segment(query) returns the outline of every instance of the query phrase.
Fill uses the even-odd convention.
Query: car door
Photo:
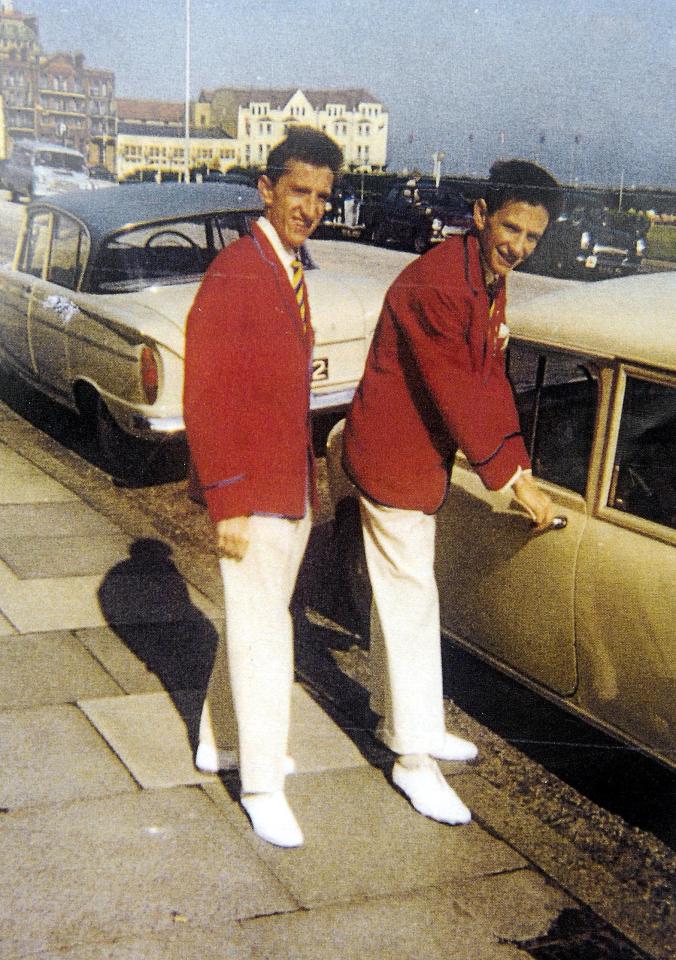
[[[623,366],[617,372],[615,400],[605,447],[606,451],[595,514],[585,531],[578,558],[577,583],[577,611],[580,683],[577,700],[584,709],[672,762],[676,761],[674,738],[676,691],[676,390],[675,376]]]
[[[69,216],[54,213],[53,218],[50,251],[44,278],[36,280],[33,286],[29,311],[28,328],[29,342],[34,366],[39,381],[52,391],[63,396],[70,392],[70,331],[78,314],[77,291],[88,254],[89,242],[85,229]]]
[[[0,289],[0,310],[2,347],[11,365],[21,374],[33,379],[36,373],[29,341],[29,318],[35,285],[40,283],[46,266],[49,250],[51,227],[51,214],[44,210],[31,213],[24,230],[18,257],[17,270],[10,273],[3,273]]]
[[[585,490],[594,432],[599,381],[591,365],[583,357],[546,353],[519,346],[512,348],[512,363],[522,424],[530,446],[534,473],[568,522],[565,528],[534,536],[530,521],[508,493],[498,494],[487,491],[460,453],[456,461],[448,500],[437,518],[437,566],[442,628],[515,671],[566,697],[574,692],[577,682],[575,603],[575,581],[578,552],[588,520]]]

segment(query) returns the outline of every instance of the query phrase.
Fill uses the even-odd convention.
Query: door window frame
[[[598,518],[612,523],[616,525],[670,544],[676,545],[676,530],[667,526],[613,506],[609,502],[614,481],[614,476],[627,383],[630,378],[653,382],[676,390],[676,375],[648,369],[632,364],[620,364],[616,372],[610,407],[603,454],[603,460],[598,489],[597,504],[594,513]]]

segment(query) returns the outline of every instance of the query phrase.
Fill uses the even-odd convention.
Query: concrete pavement
[[[191,578],[166,533],[109,518],[74,489],[48,450],[36,458],[26,451],[26,424],[0,403],[0,959],[83,960],[239,960],[244,957],[277,960],[419,960],[508,960],[519,957],[580,957],[585,928],[600,943],[604,932],[627,953],[599,952],[594,957],[669,957],[671,941],[667,925],[593,860],[495,787],[481,765],[446,764],[443,770],[476,815],[471,826],[448,828],[419,816],[387,780],[391,757],[355,719],[328,708],[306,683],[295,686],[291,745],[299,772],[287,780],[288,796],[307,839],[300,850],[280,851],[255,837],[237,801],[237,778],[203,775],[193,765],[197,721],[222,614],[212,579]]]

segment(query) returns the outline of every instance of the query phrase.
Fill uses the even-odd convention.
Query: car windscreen
[[[153,285],[195,281],[201,277],[217,253],[249,230],[249,223],[258,213],[238,212],[211,214],[207,216],[152,223],[121,231],[113,235],[102,244],[92,273],[91,288],[94,292],[129,292]]]
[[[72,154],[62,153],[58,151],[48,151],[44,150],[36,153],[34,161],[35,165],[44,166],[59,170],[73,172],[86,172],[86,168],[84,163],[84,159]]]
[[[445,191],[441,191],[430,188],[418,189],[418,195],[422,203],[433,206],[442,206],[463,211],[467,210],[468,206],[461,196],[457,194]]]

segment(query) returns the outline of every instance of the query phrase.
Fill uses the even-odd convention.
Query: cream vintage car
[[[676,653],[676,272],[602,281],[592,287],[577,285],[525,302],[511,311],[510,371],[536,475],[568,521],[565,527],[534,537],[528,520],[509,496],[489,493],[459,453],[448,498],[437,519],[437,566],[443,634],[567,708],[673,767],[676,763],[674,738]],[[329,437],[329,477],[341,544],[350,552],[348,589],[366,591],[353,525],[356,511],[348,509],[354,493],[340,468],[341,421]]]
[[[127,185],[111,190],[50,196],[29,204],[12,265],[0,268],[0,356],[14,372],[54,400],[84,415],[93,425],[111,470],[130,466],[139,456],[129,438],[157,441],[183,433],[182,400],[185,320],[206,267],[221,249],[247,231],[252,220],[262,212],[258,191],[239,184],[206,183],[202,184]],[[343,268],[334,250],[325,269],[307,269],[306,273],[316,335],[311,408],[318,412],[344,409],[363,370],[365,352],[388,284],[404,265],[399,254],[381,265],[377,278]]]

